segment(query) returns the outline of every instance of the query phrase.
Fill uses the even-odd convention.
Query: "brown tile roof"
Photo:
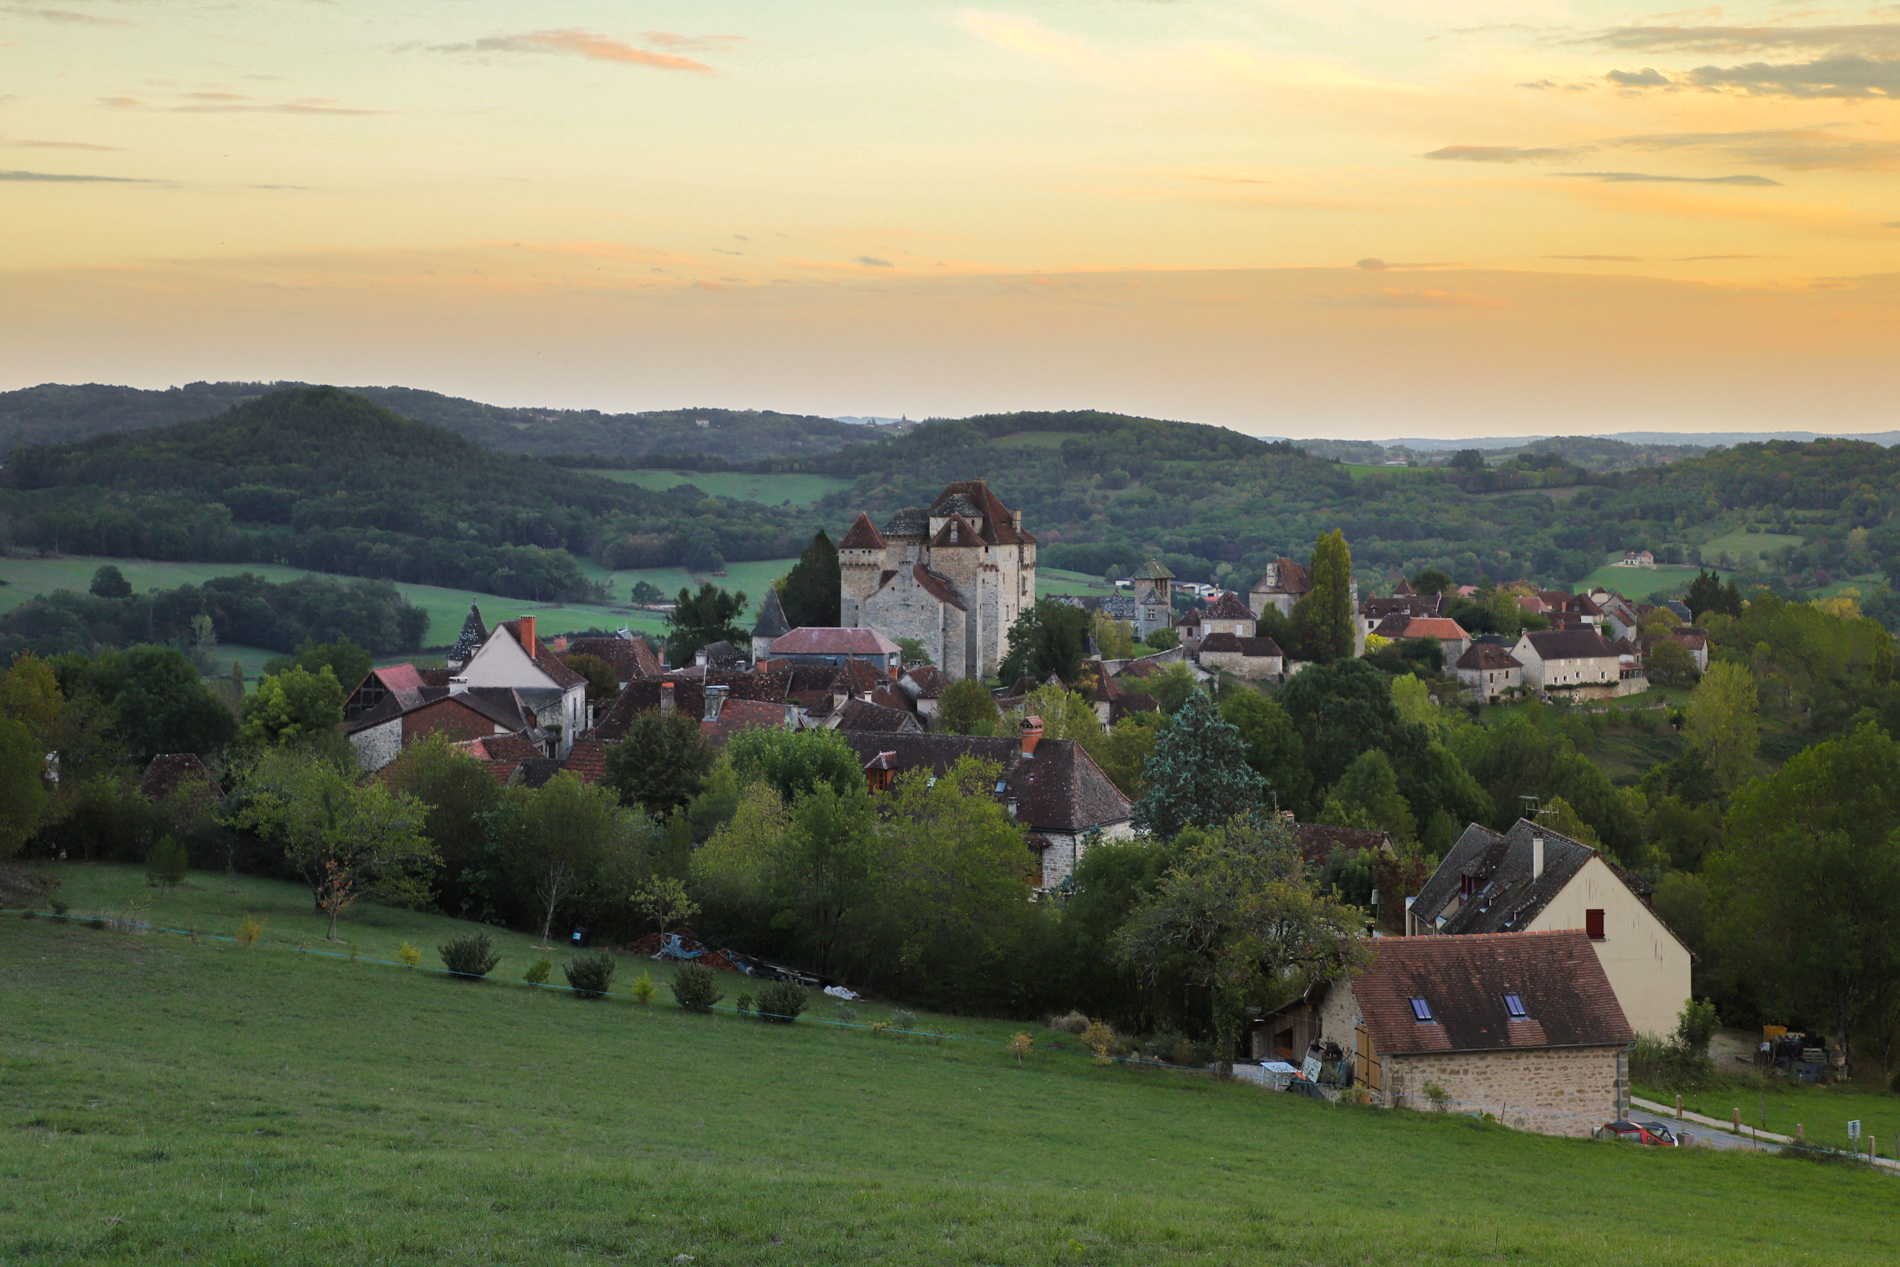
[[[629,638],[609,637],[589,637],[572,639],[569,644],[568,655],[587,654],[601,659],[612,667],[619,682],[627,682],[640,677],[656,676],[663,671],[658,658],[643,638],[637,636]]]
[[[1579,628],[1530,632],[1524,635],[1542,660],[1563,659],[1614,658],[1617,654],[1612,645],[1592,628]]]
[[[898,734],[854,731],[842,726],[839,732],[866,763],[884,752],[894,752],[898,772],[924,768],[940,776],[965,755],[992,761],[1003,767],[1006,791],[1000,796],[1017,801],[1017,821],[1030,830],[1074,834],[1128,820],[1133,804],[1119,792],[1076,741],[1042,739],[1031,759],[1022,759],[1020,739],[914,733]]]
[[[867,700],[872,704],[914,714],[916,710],[915,701],[896,684],[886,684],[879,686],[869,693]]]
[[[1200,650],[1203,654],[1210,653],[1237,652],[1249,658],[1264,658],[1283,657],[1283,652],[1275,640],[1269,637],[1245,637],[1224,633],[1206,635],[1200,642]]]
[[[807,627],[795,628],[774,641],[771,646],[773,656],[802,655],[829,655],[852,656],[889,655],[899,653],[899,648],[881,633],[869,626],[847,627]]]
[[[1425,617],[1411,616],[1407,618],[1402,636],[1408,638],[1430,637],[1443,641],[1461,641],[1469,638],[1469,634],[1453,619],[1442,617]]]
[[[420,670],[420,676],[426,688],[438,687],[447,688],[451,686],[456,671],[445,667]]]
[[[903,687],[910,694],[914,686],[914,699],[936,699],[941,697],[951,680],[935,665],[923,665],[906,671],[905,678],[908,684]]]
[[[1454,664],[1454,668],[1469,670],[1499,670],[1522,667],[1520,663],[1505,647],[1496,644],[1479,642],[1471,645]]]
[[[1360,606],[1361,614],[1369,620],[1382,620],[1395,614],[1409,616],[1438,616],[1442,609],[1442,596],[1395,595],[1389,598],[1370,597],[1363,600]]]
[[[1277,584],[1270,586],[1266,585],[1264,576],[1253,588],[1253,592],[1303,594],[1310,590],[1310,582],[1305,567],[1289,558],[1283,557],[1277,560]]]
[[[729,698],[721,705],[718,718],[711,720],[702,720],[700,726],[701,734],[716,748],[722,748],[741,731],[750,728],[781,728],[784,724],[784,705],[761,701]]]
[[[911,713],[900,709],[851,698],[838,709],[839,730],[888,734],[910,731],[922,731],[918,721]]]
[[[934,572],[921,564],[911,564],[913,577],[919,585],[935,598],[960,610],[967,611],[967,604],[949,579]]]
[[[1624,1046],[1635,1038],[1589,939],[1581,930],[1559,932],[1494,934],[1478,936],[1385,938],[1374,941],[1374,963],[1350,983],[1377,1053],[1382,1057],[1455,1051],[1494,1051],[1549,1047]],[[1529,1016],[1513,1021],[1503,997],[1518,994]],[[1411,1000],[1424,999],[1433,1019],[1423,1023],[1416,1018]]]
[[[1382,831],[1314,824],[1295,824],[1296,841],[1302,856],[1309,865],[1318,868],[1323,867],[1335,848],[1351,851],[1366,850],[1391,854],[1393,849],[1389,836]]]
[[[883,549],[886,545],[886,541],[866,513],[861,512],[849,530],[839,542],[837,548],[841,550],[850,549]]]
[[[1035,536],[1014,526],[1014,514],[990,489],[985,479],[951,483],[939,494],[930,507],[930,514],[938,514],[938,508],[959,497],[967,500],[983,518],[981,536],[987,544],[1036,544]]]
[[[605,746],[597,739],[578,738],[571,747],[563,768],[577,775],[583,783],[596,784],[605,778]]]
[[[960,514],[952,513],[930,544],[934,547],[975,546],[986,544],[982,534],[967,520]]]
[[[1225,591],[1199,613],[1203,619],[1236,620],[1255,621],[1255,614],[1247,604],[1231,591]]]
[[[704,717],[704,689],[706,685],[725,685],[728,689],[727,707],[735,700],[759,701],[781,706],[786,699],[791,676],[786,672],[740,673],[729,674],[714,672],[702,679],[644,678],[633,681],[603,714],[597,716],[593,736],[609,744],[624,739],[635,715],[660,709],[663,685],[671,685],[676,712],[697,719]],[[827,667],[820,671],[830,674],[836,671]]]

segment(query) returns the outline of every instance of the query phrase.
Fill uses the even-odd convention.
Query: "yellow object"
[[[1785,1026],[1773,1025],[1763,1025],[1763,1040],[1771,1042],[1785,1036],[1789,1032]]]

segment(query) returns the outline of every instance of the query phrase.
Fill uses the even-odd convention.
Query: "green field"
[[[1683,1094],[1683,1109],[1728,1122],[1737,1108],[1744,1126],[1761,1126],[1769,1132],[1793,1136],[1800,1125],[1806,1142],[1844,1149],[1851,1147],[1846,1124],[1851,1120],[1862,1121],[1862,1150],[1866,1148],[1865,1136],[1873,1135],[1882,1158],[1900,1155],[1900,1096],[1845,1083],[1827,1087],[1774,1078],[1759,1089],[1741,1086],[1726,1091]],[[1636,1093],[1661,1104],[1674,1104],[1673,1093],[1636,1086]]]
[[[1073,594],[1089,596],[1104,596],[1115,592],[1113,587],[1102,582],[1099,576],[1039,566],[1037,570],[1036,589],[1038,597]]]
[[[1547,1139],[1459,1117],[1325,1105],[1180,1072],[1092,1066],[1071,1037],[1028,1027],[1044,1047],[1018,1066],[996,1042],[1023,1025],[922,1017],[951,1035],[942,1042],[824,1026],[818,1002],[795,1027],[679,1011],[666,991],[644,1008],[623,993],[643,961],[624,961],[613,997],[594,1003],[513,982],[534,950],[508,935],[495,977],[476,984],[368,961],[406,937],[428,950],[459,925],[442,917],[368,909],[350,925],[362,962],[297,953],[322,948],[300,888],[193,873],[191,887],[148,900],[153,921],[227,932],[245,910],[268,919],[258,947],[9,916],[0,922],[0,969],[8,983],[0,1055],[0,1261],[25,1264],[266,1263],[1132,1264],[1695,1263],[1754,1260],[1769,1246],[1777,1263],[1889,1262],[1900,1188],[1884,1176],[1756,1156]],[[75,915],[147,896],[131,868],[60,866]]]
[[[687,482],[709,495],[777,505],[788,502],[795,506],[810,506],[828,493],[851,487],[853,481],[804,473],[770,474],[653,470],[593,470],[588,473],[619,482],[629,483],[661,491]]]
[[[1711,565],[1724,553],[1729,555],[1735,568],[1749,570],[1758,566],[1760,553],[1801,545],[1806,538],[1796,535],[1765,533],[1751,534],[1738,529],[1701,545],[1701,557]]]
[[[1573,592],[1584,593],[1596,587],[1606,588],[1634,601],[1646,600],[1655,594],[1672,589],[1693,580],[1700,570],[1695,567],[1676,565],[1659,565],[1652,569],[1606,564],[1573,584]]]

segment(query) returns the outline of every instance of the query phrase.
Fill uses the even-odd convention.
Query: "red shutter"
[[[1605,940],[1605,912],[1601,909],[1589,909],[1585,911],[1587,936],[1593,940]]]

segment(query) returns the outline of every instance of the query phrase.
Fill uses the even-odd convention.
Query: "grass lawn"
[[[1764,1091],[1751,1087],[1683,1095],[1684,1109],[1728,1122],[1734,1109],[1740,1108],[1743,1127],[1762,1125],[1765,1106],[1767,1131],[1793,1136],[1799,1124],[1807,1141],[1846,1149],[1850,1144],[1846,1125],[1851,1119],[1863,1122],[1861,1149],[1866,1149],[1865,1135],[1874,1136],[1882,1158],[1900,1155],[1900,1096],[1859,1083],[1843,1083],[1827,1087],[1771,1078]],[[1638,1085],[1636,1093],[1659,1103],[1674,1104],[1673,1092],[1649,1091]]]
[[[1116,592],[1113,586],[1103,583],[1098,576],[1046,567],[1039,565],[1037,569],[1036,591],[1038,597],[1072,594],[1088,596],[1103,596]]]
[[[747,615],[741,622],[748,624],[767,588],[796,564],[797,558],[727,563],[725,576],[690,573],[678,567],[620,571],[614,573],[616,597],[625,598],[636,581],[644,580],[658,588],[671,600],[682,587],[696,588],[704,581],[710,581],[726,591],[742,591],[748,596]]]
[[[1762,552],[1802,545],[1805,538],[1798,535],[1768,533],[1750,534],[1740,529],[1704,543],[1701,547],[1701,557],[1712,562],[1725,553],[1729,555],[1736,568],[1747,569],[1756,565]]]
[[[1700,569],[1678,565],[1658,565],[1654,569],[1604,565],[1572,585],[1573,592],[1586,592],[1599,586],[1621,594],[1634,601],[1646,600],[1653,595],[1692,581]]]
[[[465,984],[422,972],[299,954],[282,940],[308,899],[290,887],[193,875],[195,888],[152,899],[152,914],[213,914],[245,902],[271,919],[266,942],[253,949],[10,916],[0,923],[0,968],[8,984],[0,1031],[0,1260],[9,1263],[674,1263],[1099,1264],[1698,1263],[1754,1260],[1769,1246],[1777,1263],[1890,1262],[1900,1188],[1884,1176],[1742,1153],[1646,1149],[1518,1134],[1474,1119],[1327,1105],[1180,1073],[1094,1065],[1078,1054],[1041,1050],[1019,1066],[993,1042],[1016,1024],[948,1021],[949,1041],[907,1040],[809,1023],[781,1027],[614,996],[595,1003],[499,980]],[[361,946],[447,931],[441,917],[367,911],[351,929]],[[129,868],[60,868],[70,900],[122,901],[138,881]],[[513,976],[522,939],[510,938],[498,976]]]
[[[662,490],[689,483],[710,495],[778,505],[788,501],[795,506],[810,506],[828,493],[851,487],[851,480],[802,473],[770,474],[653,470],[595,470],[588,473],[619,482],[629,483],[656,490]]]

